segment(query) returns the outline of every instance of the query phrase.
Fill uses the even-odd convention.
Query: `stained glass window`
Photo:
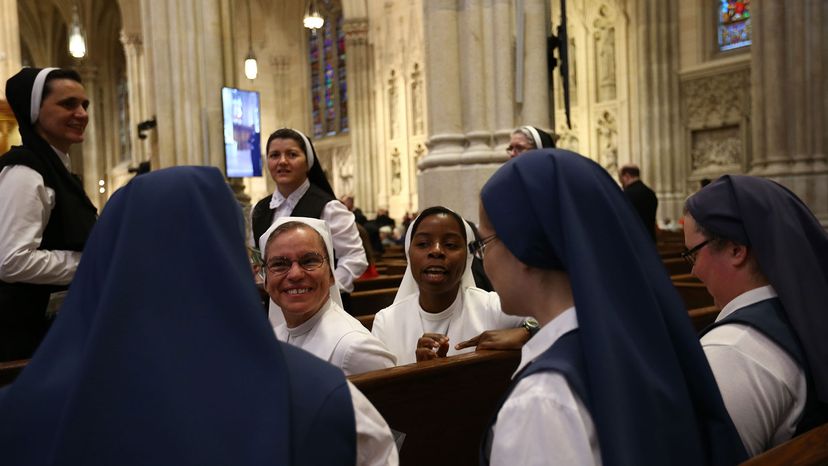
[[[750,0],[744,0],[740,1],[732,0],[717,0],[718,6],[718,40],[719,50],[724,51],[730,50],[750,45],[752,32],[751,21]]]
[[[345,36],[341,2],[337,0],[324,0],[316,3],[325,21],[321,29],[308,32],[311,104],[312,112],[313,133],[315,137],[332,136],[348,130]]]

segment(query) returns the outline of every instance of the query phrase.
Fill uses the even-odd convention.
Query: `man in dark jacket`
[[[619,178],[625,194],[632,204],[654,241],[656,238],[656,213],[658,205],[658,200],[654,192],[640,180],[640,170],[638,166],[634,165],[624,165],[619,172]]]

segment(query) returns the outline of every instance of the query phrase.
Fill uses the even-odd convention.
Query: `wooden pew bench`
[[[672,276],[680,274],[689,274],[692,268],[687,261],[680,257],[678,258],[663,258],[662,261],[664,265],[668,272],[668,274]]]
[[[349,312],[355,316],[374,314],[387,307],[392,304],[397,292],[397,288],[380,289],[364,291],[356,291],[352,293],[350,297],[351,301],[351,308]]]
[[[403,275],[407,266],[407,261],[403,258],[398,259],[382,259],[376,262],[377,269],[381,274],[388,275]]]
[[[791,439],[784,443],[750,459],[742,464],[742,466],[809,466],[828,465],[828,424],[822,425]]]
[[[379,289],[398,288],[402,280],[403,274],[397,274],[393,275],[381,275],[377,277],[360,280],[356,280],[354,283],[354,291],[366,291]]]
[[[11,384],[29,362],[29,360],[16,360],[18,361],[0,362],[0,387]]]
[[[710,306],[701,308],[691,309],[688,311],[693,325],[696,331],[699,332],[714,322],[720,311],[719,307],[713,306]]]
[[[445,464],[450,465],[477,465],[480,440],[497,405],[509,384],[510,378],[520,359],[520,351],[480,351],[420,363],[401,366],[349,377],[381,413],[392,429],[406,434],[400,453],[401,465]]]
[[[709,293],[703,283],[697,282],[672,281],[683,300],[687,309],[693,309],[711,306],[714,305],[713,298]]]

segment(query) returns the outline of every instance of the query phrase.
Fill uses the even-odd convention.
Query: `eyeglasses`
[[[482,261],[484,255],[485,247],[488,243],[496,239],[497,235],[493,234],[489,236],[480,240],[473,241],[469,245],[469,252],[476,258]]]
[[[321,255],[313,252],[309,252],[297,259],[291,259],[281,256],[273,257],[268,260],[267,267],[268,272],[273,275],[282,275],[288,272],[292,267],[295,261],[304,271],[312,271],[320,268],[324,263],[326,259]]]
[[[681,253],[681,257],[692,267],[694,266],[698,252],[705,246],[710,242],[710,240],[706,240],[692,248]]]
[[[518,155],[529,150],[534,149],[534,147],[531,147],[519,145],[509,145],[506,149],[507,154],[511,156],[514,152],[514,155]]]

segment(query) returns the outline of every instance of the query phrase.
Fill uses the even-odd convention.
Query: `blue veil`
[[[481,190],[481,202],[500,240],[521,262],[534,267],[567,271],[570,278],[579,325],[580,340],[586,367],[585,381],[591,399],[585,400],[594,421],[604,464],[733,464],[747,458],[741,441],[727,413],[711,371],[689,319],[688,312],[670,280],[648,234],[616,183],[602,167],[581,155],[563,150],[533,150],[510,160],[496,172]]]
[[[286,464],[290,462],[290,399],[285,358],[261,308],[245,252],[243,221],[238,205],[218,169],[205,167],[175,167],[138,177],[112,196],[91,235],[70,291],[52,329],[30,363],[14,384],[0,392],[0,451],[7,464]]]

